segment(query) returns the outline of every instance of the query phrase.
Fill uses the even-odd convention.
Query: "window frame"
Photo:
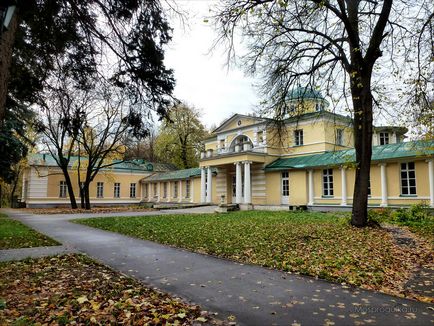
[[[149,183],[145,183],[144,186],[144,198],[148,198],[149,196]]]
[[[114,183],[114,192],[113,194],[114,198],[120,198],[120,184],[121,183],[118,182]]]
[[[411,162],[401,162],[400,165],[400,196],[405,197],[417,197],[417,186],[416,169],[416,165],[414,161],[409,161]],[[410,186],[410,180],[414,180],[414,186]],[[414,173],[414,177],[410,178],[410,176],[409,176],[412,171]],[[406,174],[406,178],[404,180],[403,176],[403,172],[404,173]],[[409,167],[410,163],[411,165],[412,163],[413,167],[411,170]],[[407,189],[407,194],[404,193],[403,189]],[[406,186],[403,185],[403,181],[406,181]],[[410,193],[412,189],[414,189],[414,193]],[[403,169],[403,165],[405,165],[405,169]]]
[[[327,198],[333,198],[334,196],[334,184],[333,169],[329,168],[330,169],[323,169],[322,178],[322,197]]]
[[[283,171],[281,174],[281,196],[288,197],[289,197],[289,172],[287,171]]]
[[[130,183],[130,198],[138,198],[136,197],[137,195],[137,183]]]
[[[294,131],[294,146],[303,146],[304,144],[304,134],[303,129],[297,129],[295,130]]]
[[[67,198],[68,191],[66,182],[65,180],[61,180],[59,183],[59,198]]]
[[[178,198],[178,181],[174,181],[173,184],[173,198]]]
[[[153,197],[158,197],[158,183],[153,183]]]
[[[343,146],[344,144],[344,129],[339,128],[337,129],[336,130],[336,144],[340,146]]]
[[[99,198],[104,198],[104,182],[97,182],[96,197]]]
[[[185,179],[185,190],[186,190],[185,194],[185,198],[190,198],[191,196],[191,180],[187,179],[186,181]]]
[[[168,195],[167,190],[168,192],[168,186],[167,182],[164,182],[163,185],[163,198],[168,198],[167,195]]]
[[[379,135],[380,145],[386,145],[390,144],[390,137],[389,132],[380,132]]]

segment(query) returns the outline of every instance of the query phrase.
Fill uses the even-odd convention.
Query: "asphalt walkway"
[[[6,213],[67,246],[81,251],[111,267],[141,280],[166,292],[172,293],[200,305],[206,310],[218,313],[219,318],[235,317],[238,324],[247,325],[356,325],[429,325],[434,323],[433,305],[403,299],[369,291],[361,290],[308,277],[293,275],[252,265],[245,265],[125,236],[72,223],[68,220],[79,217],[93,217],[88,215],[39,216],[19,211],[8,210]],[[140,213],[97,214],[101,216],[114,215],[119,216],[146,215],[201,212],[212,211],[212,207]]]

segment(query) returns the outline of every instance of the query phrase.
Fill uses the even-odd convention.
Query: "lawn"
[[[423,242],[416,248],[402,248],[397,246],[388,232],[381,228],[355,228],[349,225],[347,218],[324,213],[292,212],[269,212],[252,211],[227,214],[197,215],[164,215],[160,216],[100,218],[78,220],[79,223],[144,239],[158,242],[247,263],[251,263],[286,271],[304,274],[395,294],[403,294],[403,285],[415,268],[432,258],[432,248],[429,243]]]
[[[4,214],[0,214],[0,249],[24,248],[44,246],[49,246],[58,245],[57,242],[37,232],[26,226],[18,221],[10,219]]]
[[[142,325],[160,325],[164,324],[187,325],[209,321],[208,316],[202,313],[198,306],[186,304],[180,300],[149,288],[138,281],[125,276],[91,260],[84,255],[70,255],[17,262],[0,263],[0,273],[2,277],[0,284],[0,325],[59,325],[74,324],[83,325],[94,324],[105,325],[109,324]]]

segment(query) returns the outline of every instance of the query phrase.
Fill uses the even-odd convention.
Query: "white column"
[[[206,174],[205,167],[201,167],[201,203],[205,203],[206,201]]]
[[[389,206],[388,205],[388,201],[387,184],[387,178],[386,167],[386,163],[382,163],[381,165],[380,163],[381,175],[381,194],[382,192],[381,198],[382,198],[380,206],[385,207]]]
[[[247,204],[251,204],[251,177],[250,170],[251,162],[247,161],[245,161],[244,164],[244,203]]]
[[[161,198],[161,182],[158,182],[158,196],[157,201],[160,202]]]
[[[167,197],[166,201],[169,202],[171,201],[172,195],[172,182],[168,181],[167,186]]]
[[[308,170],[308,204],[309,206],[314,205],[314,185],[313,170]]]
[[[342,206],[346,206],[347,204],[347,190],[346,171],[346,167],[341,167],[341,181],[342,185],[341,186],[342,190],[341,203]]]
[[[211,167],[208,167],[207,182],[207,195],[206,202],[208,203],[212,203],[212,171]]]
[[[434,209],[434,159],[429,159],[431,160],[428,160],[429,185],[430,193],[430,207],[433,207]]]
[[[242,177],[241,162],[236,162],[236,198],[235,202],[238,204],[242,203],[241,202],[242,194]]]
[[[179,180],[178,187],[178,201],[181,202],[182,202],[182,195],[183,197],[182,190],[182,180]],[[177,180],[176,182],[178,182]]]

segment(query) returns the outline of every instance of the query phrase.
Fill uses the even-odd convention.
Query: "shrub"
[[[395,211],[392,215],[394,221],[399,222],[405,223],[410,222],[421,222],[425,220],[429,219],[428,207],[424,204],[415,204],[417,205],[413,205],[409,208],[401,208]]]

